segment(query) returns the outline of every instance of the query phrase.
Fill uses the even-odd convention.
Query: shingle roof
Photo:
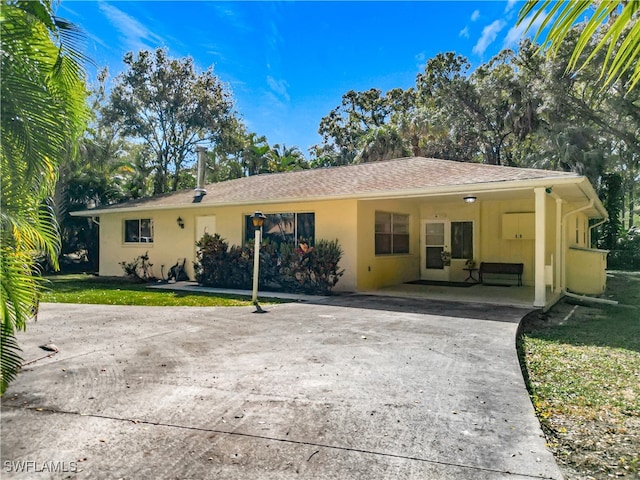
[[[379,194],[389,196],[396,192],[416,191],[459,186],[506,182],[574,177],[579,178],[575,173],[468,163],[420,157],[412,157],[386,161],[345,166],[251,176],[207,185],[206,193],[199,205],[226,205],[256,203],[264,203],[310,199],[368,196]],[[100,210],[139,207],[146,209],[178,207],[193,203],[193,190],[185,190],[100,208]]]

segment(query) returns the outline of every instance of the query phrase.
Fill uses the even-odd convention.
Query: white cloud
[[[472,14],[470,18],[472,22],[475,22],[480,16],[480,11],[476,9]]]
[[[164,44],[163,38],[156,34],[136,19],[115,7],[104,2],[100,2],[99,7],[111,23],[116,27],[124,37],[125,47],[130,50],[136,51],[144,49],[153,48]]]
[[[212,4],[215,12],[224,22],[230,24],[236,29],[243,32],[247,32],[252,30],[251,26],[241,14],[238,10],[230,8],[234,5],[221,4],[216,2]]]
[[[284,80],[277,80],[270,75],[265,78],[270,89],[280,97],[283,98],[289,103],[290,97],[288,91],[289,84]]]
[[[507,4],[505,8],[505,13],[511,11],[517,2],[519,0],[507,0]]]
[[[506,25],[505,21],[499,19],[484,27],[480,38],[476,44],[473,48],[473,53],[480,55],[483,55],[485,51],[491,43],[493,43],[497,37],[498,34]]]
[[[508,48],[515,45],[518,45],[525,35],[525,30],[531,21],[532,17],[535,13],[523,19],[525,20],[520,25],[514,26],[508,31],[503,43],[503,48]],[[533,36],[544,21],[548,14],[543,11],[541,15],[538,16],[528,32],[528,36]]]
[[[466,38],[470,38],[470,35],[468,26],[466,26],[459,32],[459,36],[462,37]]]

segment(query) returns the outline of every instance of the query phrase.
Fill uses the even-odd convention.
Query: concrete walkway
[[[321,302],[272,305],[264,315],[254,314],[252,307],[224,308],[140,307],[42,304],[39,319],[19,338],[27,361],[45,354],[38,346],[51,340],[61,349],[57,355],[26,366],[2,398],[1,478],[245,479],[381,479],[493,479],[562,478],[556,463],[547,449],[524,386],[514,347],[516,327],[528,310],[506,307],[366,296],[332,297]]]

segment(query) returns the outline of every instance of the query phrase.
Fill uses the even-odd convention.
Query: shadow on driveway
[[[478,320],[487,320],[514,323],[519,323],[522,318],[533,310],[531,309],[501,305],[495,305],[465,302],[456,302],[426,299],[407,298],[361,294],[339,295],[324,298],[317,303],[353,308],[379,310],[401,313],[432,314],[460,318]]]

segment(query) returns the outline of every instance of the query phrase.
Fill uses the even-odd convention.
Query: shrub
[[[301,241],[298,247],[286,242],[279,245],[267,240],[260,247],[259,288],[313,294],[328,294],[344,273],[337,265],[342,255],[342,251],[337,240],[332,241],[320,240],[314,248]],[[213,236],[207,234],[196,244],[198,248],[198,260],[195,264],[197,282],[203,285],[217,287],[251,289],[253,276],[254,245],[248,242],[244,247],[230,246],[217,234]]]
[[[131,278],[146,282],[156,279],[152,272],[152,268],[153,264],[149,262],[148,250],[145,254],[137,257],[131,262],[120,262],[121,265],[126,275]]]
[[[640,227],[635,226],[630,228],[628,232],[619,238],[616,244],[616,248],[610,251],[607,261],[607,268],[621,270],[640,270]]]
[[[282,255],[281,280],[288,290],[312,294],[319,294],[324,295],[329,294],[345,271],[337,267],[343,253],[337,240],[331,241],[319,240],[315,247],[302,243],[293,249],[291,245],[282,246],[281,251]]]
[[[226,286],[227,279],[229,275],[228,244],[219,234],[211,235],[205,232],[204,236],[195,244],[198,248],[197,255],[197,260],[194,264],[194,268],[196,273],[196,279],[199,284],[216,287],[221,287]]]

